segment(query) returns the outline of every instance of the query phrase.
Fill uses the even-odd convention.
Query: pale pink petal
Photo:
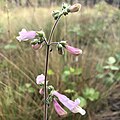
[[[80,104],[80,101],[77,100],[73,101],[69,99],[69,98],[64,95],[61,94],[56,91],[54,91],[53,94],[54,95],[57,97],[58,97],[59,101],[70,110],[71,110]]]
[[[75,107],[72,111],[74,113],[80,113],[81,115],[85,115],[86,113],[86,111],[79,106]]]
[[[77,98],[75,101],[70,100],[69,98],[64,95],[61,94],[56,91],[55,90],[52,94],[56,96],[62,104],[68,108],[71,112],[76,113],[81,113],[83,115],[86,113],[84,109],[83,109],[79,106],[80,102],[79,98],[78,100]]]
[[[42,96],[44,93],[43,89],[42,87],[39,91],[39,92]]]
[[[36,83],[39,84],[44,83],[45,77],[42,73],[41,75],[38,75],[36,79]]]
[[[53,102],[55,110],[56,111],[58,115],[63,116],[67,115],[67,113],[59,104],[54,97]]]
[[[26,31],[26,29],[22,29],[19,33],[19,36],[15,38],[17,38],[17,40],[22,41],[26,41],[30,39],[34,39],[36,35],[36,32],[34,31]]]
[[[77,56],[77,55],[82,54],[82,50],[78,48],[73,47],[68,45],[65,45],[66,50],[70,53]]]
[[[78,12],[81,8],[81,4],[75,4],[69,7],[69,10],[72,14],[74,12]]]

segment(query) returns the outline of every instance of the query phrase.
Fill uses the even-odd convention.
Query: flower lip
[[[19,36],[16,37],[18,41],[22,42],[20,41],[26,41],[30,39],[34,39],[36,35],[36,32],[34,31],[26,31],[26,29],[22,29],[19,33]]]
[[[80,113],[81,115],[85,115],[86,113],[86,111],[79,106],[75,107],[72,111],[74,113]]]

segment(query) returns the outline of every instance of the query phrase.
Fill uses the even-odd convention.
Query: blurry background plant
[[[76,14],[72,14],[66,18],[65,18],[58,24],[58,28],[54,35],[54,40],[68,40],[67,42],[83,50],[83,55],[78,57],[74,57],[65,52],[65,55],[60,57],[57,52],[51,50],[57,48],[51,47],[50,60],[50,68],[48,71],[49,76],[48,77],[50,84],[52,84],[62,92],[67,94],[71,99],[80,98],[82,107],[86,107],[87,115],[82,117],[78,114],[70,114],[65,118],[61,118],[64,120],[71,120],[75,119],[79,120],[96,119],[100,120],[103,113],[111,114],[108,106],[109,104],[108,100],[109,96],[115,97],[118,102],[120,96],[119,92],[120,84],[120,41],[120,12],[118,9],[108,5],[104,2],[97,4],[92,8],[83,8],[81,13]],[[42,98],[39,94],[39,89],[35,83],[35,78],[37,75],[42,73],[44,65],[44,47],[39,51],[35,51],[30,48],[27,43],[20,44],[16,40],[17,33],[24,27],[29,30],[38,30],[43,27],[47,37],[51,27],[53,21],[50,16],[51,13],[54,8],[49,8],[49,10],[45,8],[26,8],[26,7],[17,9],[14,5],[14,9],[10,6],[5,7],[1,3],[0,16],[0,38],[1,42],[0,51],[0,120],[15,120],[19,119],[22,120],[27,119],[32,120],[41,119],[43,114],[43,103],[41,102]],[[49,120],[60,119],[54,112],[52,107],[49,112]],[[119,110],[119,103],[116,109]],[[111,94],[115,92],[115,96]],[[112,101],[112,104],[117,102]],[[112,105],[112,110],[114,107]]]

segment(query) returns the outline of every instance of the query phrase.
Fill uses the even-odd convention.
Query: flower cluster
[[[45,35],[43,31],[35,32],[37,31],[26,31],[26,29],[22,29],[20,33],[19,31],[19,35],[20,36],[16,37],[18,41],[21,41],[19,42],[24,41],[31,40],[31,45],[34,50],[38,50],[38,49],[42,48],[43,42],[45,42]],[[67,44],[66,41],[62,41],[57,43],[58,52],[59,54],[63,54],[63,48],[64,48],[70,53],[77,56],[77,55],[82,54],[82,50],[78,48],[73,47]]]
[[[49,97],[48,99],[51,100],[46,102],[51,102],[52,100],[54,105],[55,111],[59,114],[57,115],[63,116],[67,115],[67,113],[60,105],[57,100],[58,98],[59,102],[60,102],[67,108],[72,112],[75,113],[80,113],[81,115],[85,115],[86,111],[79,106],[80,102],[80,99],[76,99],[75,101],[70,100],[68,97],[62,94],[55,90],[54,90],[53,86],[50,92],[49,90]],[[40,75],[38,75],[36,79],[36,83],[41,85],[41,88],[44,83],[45,76],[42,74]],[[41,94],[43,94],[43,90],[44,91],[42,87],[39,92]],[[49,89],[49,85],[48,88]],[[50,98],[52,99],[49,99]]]
[[[77,4],[79,3],[72,5],[72,6],[65,3],[63,3],[62,8],[63,9],[59,10],[53,11],[52,15],[54,18],[56,20],[60,18],[60,16],[65,15],[65,16],[69,14],[67,13],[72,13],[80,11],[81,7],[81,4]]]

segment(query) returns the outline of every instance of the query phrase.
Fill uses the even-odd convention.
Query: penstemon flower
[[[66,116],[67,114],[67,113],[59,104],[55,98],[53,100],[53,104],[56,112],[57,112],[58,115],[62,116]]]
[[[22,42],[20,41],[26,41],[30,39],[34,39],[36,35],[36,32],[34,31],[26,31],[26,29],[22,29],[20,33],[19,31],[19,36],[16,37],[18,41]]]
[[[62,104],[68,108],[71,112],[76,113],[80,113],[81,115],[85,115],[86,111],[79,106],[80,102],[80,101],[81,100],[77,99],[74,101],[70,100],[69,98],[64,95],[59,93],[56,91],[55,90],[52,94],[57,97]]]
[[[38,75],[36,79],[36,83],[39,84],[43,83],[44,84],[45,77],[42,73],[41,75]]]
[[[69,7],[68,10],[69,12],[73,13],[74,12],[78,12],[81,8],[81,4],[77,4],[79,3],[75,4]]]
[[[32,44],[32,48],[35,50],[39,50],[38,49],[42,48],[42,44],[35,43],[37,44],[33,45]]]
[[[42,87],[39,91],[39,92],[42,96],[44,93],[43,89]]]
[[[76,56],[79,56],[77,55],[82,54],[82,50],[78,48],[73,47],[68,45],[65,45],[66,50],[70,53]]]

